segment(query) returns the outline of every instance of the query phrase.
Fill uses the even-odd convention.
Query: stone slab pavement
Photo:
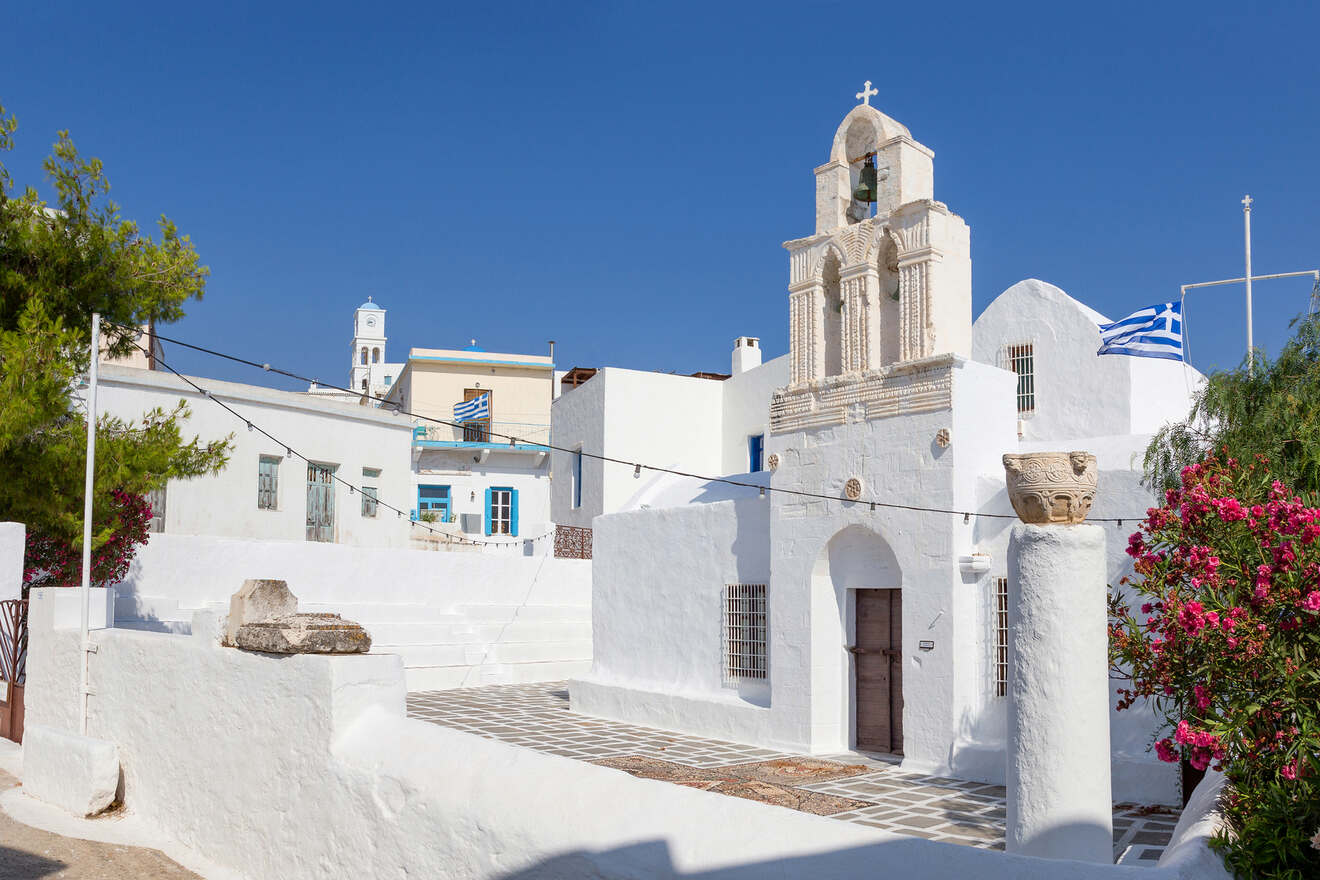
[[[793,808],[911,836],[983,848],[1004,849],[1005,790],[1003,786],[903,772],[895,760],[860,754],[809,757],[571,713],[565,681],[520,685],[498,685],[408,694],[408,716],[551,754],[614,767],[633,774]],[[1179,813],[1168,807],[1114,806],[1114,858],[1125,864],[1153,866],[1169,841]]]

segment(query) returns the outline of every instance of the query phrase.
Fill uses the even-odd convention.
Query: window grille
[[[993,667],[994,677],[994,696],[999,697],[1006,697],[1008,692],[1008,650],[1009,628],[1008,601],[1008,580],[1005,576],[994,579],[994,609],[995,651]]]
[[[1033,347],[1031,343],[1008,345],[1005,352],[1006,366],[1016,374],[1018,378],[1016,398],[1017,412],[1021,415],[1034,413],[1035,408],[1034,359]]]
[[[258,489],[258,508],[264,510],[276,510],[278,499],[278,470],[280,462],[279,457],[261,456],[259,460]]]
[[[364,485],[361,488],[361,513],[363,517],[373,518],[377,517],[377,487]],[[380,469],[368,468],[363,468],[362,471],[364,479],[377,480],[381,473]]]
[[[723,618],[724,677],[726,683],[753,680],[764,680],[768,678],[767,655],[768,625],[767,614],[767,589],[765,584],[731,584],[725,586]]]

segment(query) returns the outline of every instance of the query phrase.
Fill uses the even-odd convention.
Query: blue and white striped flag
[[[453,410],[454,420],[461,422],[490,418],[490,393],[486,392],[466,401],[454,405]]]
[[[1150,306],[1112,323],[1099,325],[1102,343],[1097,355],[1114,354],[1179,360],[1183,360],[1183,344],[1181,310],[1181,301]]]

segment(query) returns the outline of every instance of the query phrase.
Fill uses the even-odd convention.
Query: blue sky
[[[780,243],[813,232],[813,167],[825,161],[833,132],[867,78],[881,91],[872,101],[936,152],[936,195],[972,225],[974,314],[1017,279],[1041,277],[1113,317],[1177,295],[1178,283],[1242,275],[1242,193],[1253,194],[1254,268],[1260,274],[1320,266],[1320,106],[1314,43],[1320,12],[1303,4],[1103,4],[435,4],[49,4],[9,6],[0,61],[0,99],[20,120],[17,151],[4,159],[20,183],[34,182],[57,129],[68,128],[84,153],[102,157],[125,215],[148,223],[165,212],[190,234],[213,273],[206,298],[168,333],[346,383],[353,308],[370,294],[388,309],[391,360],[413,347],[460,347],[474,336],[486,350],[542,352],[553,337],[560,366],[611,365],[675,371],[726,370],[734,336],[759,335],[770,356],[787,351],[787,256]],[[1201,368],[1236,365],[1244,351],[1242,290],[1229,287],[1188,300],[1193,361]],[[1305,279],[1256,285],[1256,343],[1275,351],[1311,292]],[[266,376],[180,352],[172,360],[193,373],[261,383]]]

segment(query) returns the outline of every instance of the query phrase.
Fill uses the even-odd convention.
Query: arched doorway
[[[839,747],[898,754],[903,754],[902,631],[901,571],[895,555],[886,540],[870,528],[853,524],[834,534],[817,559],[812,574],[812,719],[823,746],[835,741]]]

